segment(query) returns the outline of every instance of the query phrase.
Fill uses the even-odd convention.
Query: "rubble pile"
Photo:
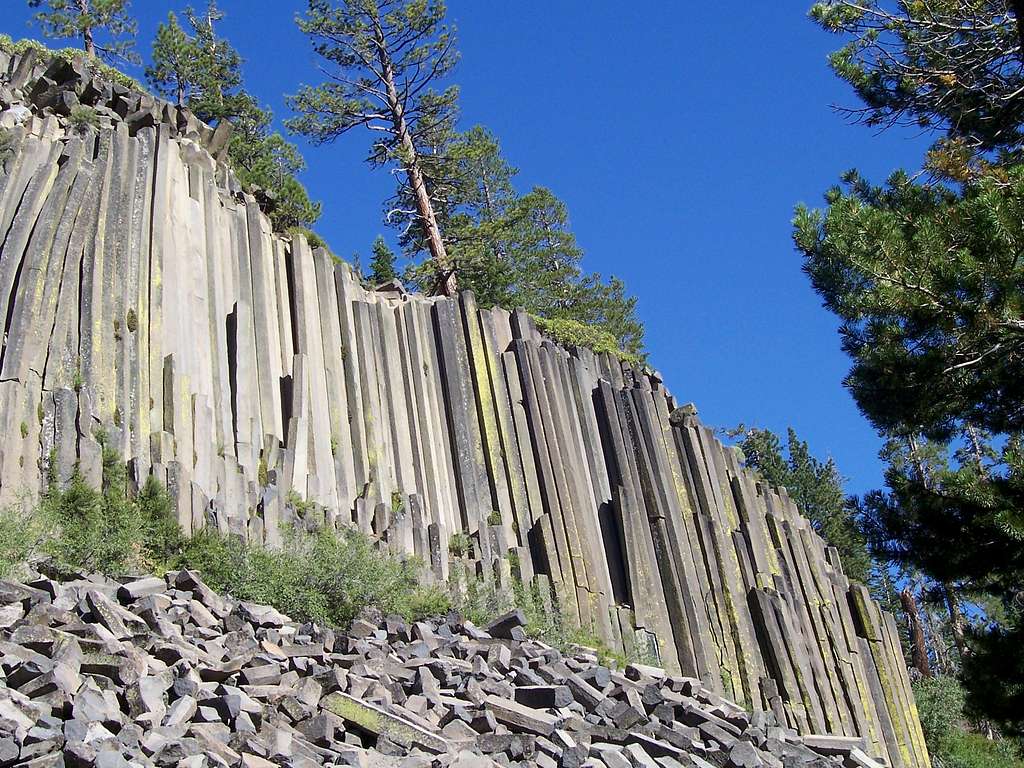
[[[0,765],[117,768],[124,766],[382,766],[556,766],[606,768],[717,768],[875,766],[858,739],[804,736],[776,724],[771,713],[748,713],[704,689],[698,681],[634,663],[619,671],[601,665],[596,655],[583,649],[570,657],[525,635],[523,614],[513,611],[481,629],[457,615],[410,624],[395,616],[376,618],[367,612],[345,634],[310,623],[297,624],[273,608],[216,595],[192,570],[120,582],[95,575],[61,583],[44,577],[24,584],[0,583]]]

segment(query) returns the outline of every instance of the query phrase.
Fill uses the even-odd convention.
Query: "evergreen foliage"
[[[481,125],[464,132],[436,137],[438,145],[432,156],[432,182],[445,203],[438,209],[438,219],[445,239],[448,255],[461,287],[473,290],[480,306],[520,307],[548,321],[548,329],[569,331],[582,325],[593,327],[595,334],[608,333],[614,340],[615,353],[636,357],[643,349],[643,327],[636,316],[636,298],[627,295],[621,280],[582,271],[583,252],[570,228],[566,204],[546,188],[536,187],[521,196],[513,185],[518,172],[502,155],[497,138]],[[413,259],[425,249],[415,230],[407,230],[401,240],[406,256]],[[424,289],[433,276],[414,267],[408,271],[412,282]]]
[[[156,91],[173,96],[175,103],[180,106],[186,105],[189,93],[197,84],[197,68],[195,62],[196,52],[194,43],[181,26],[175,13],[169,11],[167,22],[158,26],[153,45],[152,60],[145,70],[147,79]]]
[[[846,36],[847,42],[829,57],[833,71],[853,87],[863,106],[845,111],[867,125],[882,127],[901,124],[933,130],[969,147],[987,150],[1019,147],[1022,137],[1021,126],[1024,115],[1024,61],[1019,54],[1020,27],[1006,0],[918,0],[896,3],[879,0],[827,0],[813,5],[810,16],[828,31]]]
[[[347,626],[362,608],[370,606],[414,620],[446,612],[452,606],[444,589],[422,585],[421,564],[413,560],[399,560],[377,551],[366,537],[354,530],[346,529],[335,532],[322,529],[316,532],[289,531],[281,549],[271,550],[230,539],[213,532],[202,532],[189,541],[182,556],[184,564],[199,571],[210,586],[240,599],[271,605],[297,621],[320,621],[335,626]]]
[[[307,227],[316,222],[321,214],[321,205],[310,200],[307,192],[296,177],[306,166],[297,148],[272,129],[272,113],[262,107],[243,87],[240,55],[229,43],[217,34],[216,25],[223,17],[214,0],[210,1],[202,16],[187,8],[188,31],[182,27],[176,15],[169,13],[167,22],[159,25],[153,45],[152,62],[146,69],[146,77],[155,92],[190,109],[201,120],[212,125],[227,120],[235,128],[228,150],[228,159],[239,181],[247,190],[263,192],[264,206],[277,231],[286,231],[293,227]]]
[[[391,214],[403,217],[428,246],[435,275],[434,287],[445,294],[455,291],[455,283],[437,221],[436,208],[441,202],[430,182],[432,160],[429,151],[454,122],[458,90],[454,85],[439,92],[439,83],[450,74],[458,58],[452,29],[445,24],[445,4],[439,0],[309,0],[306,14],[298,20],[300,29],[309,37],[324,66],[327,79],[317,86],[304,85],[289,101],[298,115],[288,122],[289,127],[319,143],[329,143],[352,130],[366,128],[374,138],[367,160],[374,168],[391,167],[398,182],[397,201],[410,201],[409,207],[395,206]]]
[[[863,504],[871,547],[880,558],[930,578],[948,606],[950,628],[961,651],[969,713],[994,720],[1005,733],[1024,733],[1024,670],[1011,650],[1024,644],[1024,465],[1021,451],[1024,417],[1024,280],[1019,256],[1024,242],[1024,167],[1018,163],[1024,115],[1021,22],[1005,3],[992,0],[924,0],[887,7],[884,3],[835,0],[814,5],[812,18],[849,39],[831,58],[834,71],[853,86],[864,107],[852,113],[870,125],[915,124],[942,134],[923,163],[928,174],[895,173],[884,186],[874,186],[853,170],[826,195],[824,211],[798,207],[793,234],[812,284],[826,306],[840,318],[843,347],[853,362],[846,382],[862,411],[888,440],[885,451],[887,490],[869,493]],[[973,602],[974,627],[966,627],[959,602]]]
[[[460,134],[456,129],[458,89],[440,86],[457,61],[453,31],[445,23],[445,5],[435,0],[338,0],[312,0],[300,25],[327,66],[328,80],[316,86],[305,86],[290,100],[298,115],[288,126],[320,143],[330,142],[357,128],[368,128],[375,137],[368,158],[373,167],[392,167],[398,182],[394,196],[386,202],[385,220],[398,229],[403,254],[413,263],[405,277],[421,291],[450,293],[457,286],[473,290],[481,306],[520,307],[551,320],[574,320],[613,334],[622,350],[635,356],[642,348],[643,328],[636,316],[635,299],[626,295],[622,281],[581,271],[582,252],[569,228],[566,206],[549,190],[538,187],[521,196],[512,185],[517,172],[501,155],[497,139],[480,125]]]
[[[64,575],[99,572],[114,576],[164,572],[173,569],[188,568],[198,570],[210,586],[239,598],[272,605],[298,621],[313,620],[344,626],[366,605],[414,619],[446,612],[451,604],[447,590],[423,585],[421,566],[416,560],[399,560],[375,549],[369,539],[355,531],[288,531],[281,549],[269,550],[206,529],[191,538],[184,537],[176,520],[171,497],[155,478],[149,477],[140,492],[130,493],[124,462],[114,450],[104,449],[102,490],[93,489],[77,471],[63,490],[52,483],[35,511],[25,514],[11,508],[0,513],[0,578],[14,574],[23,564],[46,562],[46,569]]]
[[[396,268],[396,255],[386,243],[382,236],[378,236],[374,241],[372,247],[372,256],[369,279],[373,285],[378,285],[397,278],[398,274]]]
[[[955,677],[941,676],[914,681],[913,686],[915,700],[928,747],[934,764],[947,768],[1024,768],[1019,750],[1008,740],[992,740],[965,729],[965,692]]]
[[[34,558],[41,549],[45,541],[53,535],[53,530],[49,520],[33,512],[24,512],[14,507],[0,512],[0,579],[12,579],[18,577],[28,562]]]
[[[173,515],[170,497],[154,478],[150,478],[137,496],[129,497],[124,463],[115,451],[105,447],[103,454],[103,485],[101,491],[95,490],[76,472],[65,490],[50,487],[42,499],[40,517],[55,534],[42,543],[42,552],[49,556],[53,570],[69,574],[96,571],[111,574],[140,574],[162,570],[180,549],[182,540],[180,530]]]
[[[1024,243],[1024,169],[1014,166],[994,171],[959,190],[931,183],[916,182],[903,173],[894,174],[886,187],[873,187],[854,172],[826,195],[827,211],[798,208],[795,225],[796,244],[805,257],[805,268],[826,306],[840,317],[843,348],[855,362],[847,381],[860,406],[880,431],[893,432],[907,426],[938,439],[951,439],[968,424],[997,433],[1012,433],[1024,426],[1024,326],[1021,289],[1024,267],[1016,257]]]
[[[229,148],[229,159],[238,179],[247,189],[265,191],[271,198],[265,206],[276,231],[287,231],[295,227],[307,228],[318,221],[322,212],[322,203],[312,201],[296,175],[306,168],[305,162],[295,145],[289,142],[279,133],[270,131],[271,112],[260,110],[251,121],[243,119],[236,123],[236,133],[232,138]]]
[[[412,620],[441,615],[455,607],[481,625],[515,607],[525,608],[531,634],[566,649],[580,643],[614,658],[589,632],[568,626],[535,589],[529,589],[517,580],[514,590],[505,593],[465,573],[451,587],[425,584],[421,564],[416,558],[396,558],[377,548],[369,538],[354,529],[286,528],[282,545],[270,550],[206,528],[187,539],[176,522],[172,498],[154,477],[149,477],[140,492],[131,493],[123,460],[115,451],[104,447],[102,489],[93,489],[77,471],[63,489],[53,481],[34,511],[26,513],[13,508],[0,511],[0,578],[17,577],[30,564],[65,577],[96,572],[114,576],[137,575],[186,568],[198,571],[209,587],[238,599],[271,605],[297,621],[315,621],[338,627],[347,626],[363,608],[370,608]],[[313,517],[311,508],[299,512]]]
[[[567,651],[580,644],[593,649],[606,660],[624,666],[629,659],[606,648],[590,631],[569,625],[536,588],[527,588],[515,573],[512,588],[498,590],[494,584],[457,570],[450,585],[430,585],[423,580],[423,564],[414,558],[393,558],[356,529],[287,528],[281,545],[271,550],[206,528],[186,538],[174,518],[173,500],[153,476],[137,494],[130,491],[123,461],[114,450],[104,449],[102,490],[94,490],[77,471],[63,490],[52,482],[37,508],[29,514],[12,509],[0,510],[0,578],[15,577],[30,564],[64,576],[100,572],[112,576],[139,575],[185,568],[196,570],[211,588],[239,599],[270,605],[296,620],[318,622],[345,628],[362,610],[368,608],[414,620],[443,614],[454,608],[481,625],[518,606],[527,614],[529,634]],[[311,505],[302,502],[304,517],[316,517]],[[469,538],[460,532],[467,549],[471,546]]]
[[[832,458],[822,461],[811,455],[808,444],[800,439],[792,428],[788,428],[786,448],[784,452],[779,436],[769,430],[741,428],[735,431],[743,436],[739,444],[744,456],[746,466],[753,469],[770,485],[785,487],[789,495],[825,541],[839,551],[845,573],[851,578],[866,584],[873,582],[874,563],[868,551],[865,538],[858,525],[856,500],[846,496],[843,487],[843,480]]]
[[[138,25],[129,12],[130,0],[27,0],[30,7],[40,9],[33,17],[45,37],[61,39],[80,39],[87,54],[101,58],[108,62],[138,63],[139,59],[133,49]]]

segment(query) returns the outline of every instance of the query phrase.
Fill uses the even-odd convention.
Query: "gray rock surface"
[[[18,616],[0,631],[0,765],[62,765],[77,768],[119,768],[123,766],[243,767],[330,765],[481,768],[496,766],[556,766],[600,768],[715,766],[722,768],[871,765],[860,740],[819,737],[804,739],[763,713],[755,718],[700,686],[699,682],[644,665],[608,669],[586,648],[567,656],[545,644],[522,636],[522,615],[515,611],[492,623],[495,635],[455,615],[409,624],[398,617],[360,617],[347,634],[312,624],[298,624],[271,608],[216,595],[193,571],[118,583],[98,576],[60,583],[41,578],[27,586],[0,582],[0,608]]]
[[[101,430],[124,458],[134,488],[154,476],[172,492],[176,517],[187,535],[207,526],[260,544],[281,545],[285,526],[310,527],[314,520],[364,531],[381,550],[429,563],[428,581],[473,573],[507,596],[519,580],[570,625],[591,629],[608,648],[654,663],[750,710],[771,713],[780,727],[856,740],[896,768],[928,768],[928,759],[894,620],[845,575],[838,555],[816,533],[784,491],[759,482],[700,420],[695,406],[678,402],[654,369],[547,340],[525,312],[480,308],[471,294],[445,298],[409,293],[399,286],[365,287],[351,268],[297,234],[275,233],[265,211],[274,191],[244,190],[224,160],[230,130],[203,125],[189,112],[121,83],[106,82],[81,58],[64,59],[33,50],[19,57],[0,52],[0,128],[10,149],[0,160],[0,340],[0,507],[32,505],[51,478],[63,488],[76,470],[94,487],[102,482]],[[565,686],[587,714],[628,730],[648,703],[636,689],[606,703],[598,695],[614,683],[570,669],[564,679],[544,680],[532,669],[515,680],[519,688]],[[158,583],[144,580],[83,600],[107,641],[133,643],[142,628],[117,602],[134,600],[146,617],[163,617]],[[81,669],[133,690],[129,709],[154,698],[145,671],[95,645],[85,648]],[[217,742],[225,711],[246,733],[261,726],[230,697],[207,703],[194,692],[195,743]],[[506,641],[473,659],[499,675],[513,675],[522,632],[512,616],[491,627],[492,638]],[[516,716],[516,704],[562,706],[564,689],[507,698],[506,705],[445,724],[453,733]],[[225,618],[220,604],[198,595],[189,606],[193,624],[215,634]],[[36,685],[48,697],[68,682],[59,671],[39,668]],[[270,630],[280,617],[246,608],[245,625]],[[0,630],[25,622],[17,607],[0,610]],[[731,731],[716,719],[700,731],[708,739]],[[205,684],[238,671],[207,665]],[[540,719],[527,720],[542,738],[559,744]],[[430,707],[447,697],[424,680]],[[18,648],[48,650],[47,642],[34,640]],[[49,744],[54,736],[39,730],[34,744]],[[647,714],[675,708],[663,701]],[[186,577],[175,589],[194,592]]]

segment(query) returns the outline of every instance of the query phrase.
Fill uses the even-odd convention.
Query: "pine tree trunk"
[[[936,674],[945,675],[955,674],[955,670],[950,662],[946,645],[941,628],[937,626],[937,621],[933,612],[926,607],[923,611],[925,626],[927,630],[927,641],[935,660],[933,670]]]
[[[976,429],[972,424],[968,423],[966,429],[977,469],[981,473],[985,472],[981,443]]]
[[[969,650],[966,646],[964,620],[954,588],[948,583],[943,583],[942,586],[944,598],[949,616],[950,626],[961,664]]]
[[[388,53],[382,29],[377,25],[375,33],[377,49],[387,94],[388,107],[403,157],[401,159],[410,187],[413,192],[422,230],[438,275],[437,293],[450,296],[457,292],[457,281],[449,260],[422,172],[416,150],[405,118],[404,105],[397,91],[392,63]]]
[[[96,57],[96,52],[92,27],[86,25],[82,32],[85,51],[89,56]],[[80,15],[84,16],[88,14],[90,10],[88,0],[78,0],[78,6]]]
[[[912,665],[918,670],[922,677],[933,677],[928,657],[924,632],[916,599],[911,589],[907,586],[900,594],[900,598],[903,609],[907,617],[911,640],[911,653]]]

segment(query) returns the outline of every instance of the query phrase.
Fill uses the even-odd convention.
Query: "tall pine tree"
[[[540,186],[520,195],[514,184],[519,171],[503,157],[497,138],[481,125],[462,133],[453,133],[437,145],[431,155],[436,188],[443,193],[443,203],[437,211],[450,261],[462,287],[472,289],[483,306],[519,307],[548,320],[569,320],[598,328],[612,336],[616,346],[631,354],[642,350],[643,328],[636,316],[636,300],[626,294],[624,283],[614,278],[606,279],[582,269],[583,252],[570,228],[567,206],[549,190]],[[403,244],[407,256],[413,259],[423,246],[417,239],[405,237]],[[410,275],[417,285],[429,281],[431,276],[414,269]]]
[[[398,171],[399,189],[395,199],[411,201],[410,207],[394,209],[393,214],[405,216],[429,250],[435,275],[434,287],[438,292],[452,294],[458,286],[437,218],[438,195],[431,185],[429,148],[437,143],[436,134],[449,130],[454,121],[458,89],[451,87],[439,92],[436,87],[452,70],[457,60],[453,31],[445,24],[445,4],[439,0],[309,0],[307,12],[299,21],[300,29],[309,37],[317,54],[321,57],[327,79],[317,86],[303,86],[290,101],[298,116],[289,121],[289,127],[319,143],[328,143],[355,129],[368,128],[374,138],[368,159],[374,167],[392,167]]]
[[[836,73],[851,83],[864,106],[850,111],[873,125],[912,123],[935,131],[939,137],[925,161],[927,175],[895,173],[884,186],[874,186],[853,171],[826,195],[826,209],[797,208],[794,237],[808,275],[827,308],[840,317],[842,342],[853,363],[846,381],[863,413],[889,439],[887,488],[865,499],[872,543],[881,553],[932,578],[945,604],[956,645],[964,647],[964,681],[975,713],[999,722],[1007,732],[1024,732],[1024,577],[1024,269],[1024,166],[1018,164],[1022,138],[1024,68],[1019,23],[1011,4],[989,0],[923,0],[890,8],[879,2],[832,1],[815,5],[811,15],[827,29],[849,38],[831,60]],[[973,601],[978,614],[990,605],[978,627],[965,627],[962,599]]]
[[[146,67],[145,74],[152,87],[160,93],[170,96],[178,106],[186,106],[192,91],[199,85],[199,69],[196,65],[197,51],[194,41],[181,26],[175,13],[169,11],[167,22],[159,25],[153,45],[151,64]]]

